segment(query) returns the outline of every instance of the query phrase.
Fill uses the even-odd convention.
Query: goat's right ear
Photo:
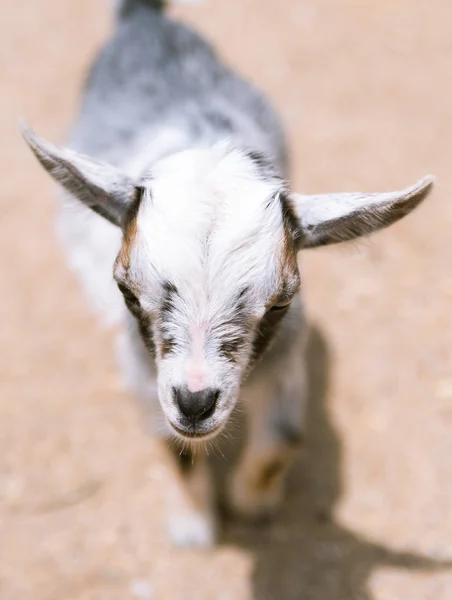
[[[65,189],[84,204],[114,224],[120,227],[124,226],[129,210],[141,191],[128,176],[112,166],[95,160],[71,150],[54,145],[40,138],[27,126],[25,122],[21,122],[22,135],[41,164],[52,177]]]
[[[345,193],[310,195],[291,194],[291,201],[297,219],[300,236],[300,248],[307,248],[348,241],[371,233],[388,226],[407,215],[425,199],[432,189],[435,178],[431,176],[426,176],[415,184],[402,190],[392,192],[376,193]]]

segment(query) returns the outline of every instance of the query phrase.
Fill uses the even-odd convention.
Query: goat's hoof
[[[197,512],[191,512],[171,515],[168,524],[169,534],[173,543],[180,548],[190,548],[207,549],[211,548],[215,545],[217,537],[217,529],[215,521],[213,517]]]

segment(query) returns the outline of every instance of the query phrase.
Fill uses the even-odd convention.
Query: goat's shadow
[[[305,451],[294,467],[289,478],[286,501],[279,517],[271,526],[253,527],[232,522],[225,525],[224,541],[246,548],[255,558],[254,584],[254,600],[374,600],[367,580],[375,568],[387,566],[424,570],[450,568],[452,564],[409,553],[397,552],[368,540],[356,532],[347,529],[335,521],[334,508],[342,493],[342,452],[341,441],[329,418],[328,399],[328,378],[329,364],[328,349],[324,339],[318,330],[312,329],[310,337],[308,355],[310,378],[310,390],[307,414]]]

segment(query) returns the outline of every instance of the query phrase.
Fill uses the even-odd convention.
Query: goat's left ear
[[[120,227],[124,225],[129,210],[137,196],[139,189],[129,177],[111,165],[100,162],[71,150],[54,145],[39,137],[22,121],[21,126],[23,137],[41,164],[52,177],[65,189],[84,204],[114,224]]]
[[[300,226],[299,248],[307,248],[347,241],[373,232],[388,226],[405,216],[415,208],[431,191],[435,178],[431,176],[425,176],[414,185],[400,191],[381,193],[348,193],[313,195],[292,194],[290,198]]]

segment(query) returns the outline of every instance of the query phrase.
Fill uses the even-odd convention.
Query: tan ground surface
[[[313,391],[309,409],[307,450],[293,474],[284,515],[268,530],[228,527],[223,545],[209,553],[172,550],[164,529],[163,490],[173,479],[157,445],[145,435],[136,405],[121,388],[115,368],[111,333],[99,331],[72,275],[67,270],[53,235],[51,185],[18,138],[15,117],[23,113],[41,133],[55,140],[71,120],[83,71],[108,29],[108,3],[89,0],[3,0],[0,15],[1,92],[0,97],[1,208],[0,231],[0,600],[248,600],[451,600],[452,572],[434,562],[452,556],[452,5],[450,0],[227,0],[177,10],[210,37],[231,63],[262,86],[278,105],[289,132],[293,151],[294,182],[300,191],[369,190],[407,185],[428,171],[440,177],[436,193],[414,216],[359,246],[310,252],[303,258],[309,312],[318,329],[312,343]]]

